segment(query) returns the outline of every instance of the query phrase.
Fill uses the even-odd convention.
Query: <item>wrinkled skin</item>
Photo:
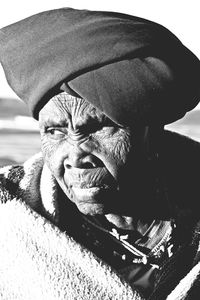
[[[143,194],[136,181],[134,189],[134,177],[130,172],[134,173],[133,158],[132,153],[137,150],[136,144],[140,138],[144,133],[144,128],[137,132],[137,139],[135,136],[134,131],[129,128],[125,128],[113,122],[100,111],[83,99],[73,97],[65,93],[61,93],[53,98],[44,106],[39,115],[39,121],[41,134],[42,148],[45,161],[62,189],[67,196],[77,207],[83,214],[94,215],[105,215],[108,220],[117,226],[124,229],[134,229],[135,224],[134,211],[137,211],[137,205],[142,199],[138,198],[138,191],[135,198],[131,196],[134,190],[140,190],[141,195]],[[140,170],[138,159],[136,157],[135,162],[136,169]],[[139,170],[135,179],[142,178]]]

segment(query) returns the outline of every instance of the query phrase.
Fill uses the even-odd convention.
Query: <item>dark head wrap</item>
[[[147,125],[154,124],[166,124],[181,118],[188,111],[194,108],[198,104],[200,66],[199,61],[173,34],[161,25],[139,18],[119,13],[81,10],[66,8],[48,11],[34,15],[0,30],[0,58],[8,83],[18,96],[27,103],[33,116],[37,119],[39,111],[51,97],[63,91],[76,94],[85,99],[101,110],[114,121],[121,124],[132,125],[137,122]]]

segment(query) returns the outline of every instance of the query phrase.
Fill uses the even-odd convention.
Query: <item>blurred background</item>
[[[33,120],[29,115],[27,108],[24,103],[17,99],[13,98],[9,98],[1,97],[0,100],[0,167],[9,164],[15,164],[22,163],[31,156],[35,153],[39,152],[40,148],[40,140],[37,121]]]
[[[154,0],[149,1],[147,0],[126,0],[119,2],[112,0],[91,1],[71,0],[54,0],[42,1],[36,0],[31,2],[23,0],[8,0],[1,3],[0,20],[0,28],[39,12],[46,10],[64,7],[98,10],[116,11],[142,17],[159,23],[165,26],[170,30],[200,59],[200,45],[199,30],[200,26],[199,9],[199,0],[170,0],[166,1]],[[0,166],[11,164],[21,164],[28,158],[40,150],[40,140],[37,121],[32,119],[26,106],[9,87],[6,81],[1,65],[0,66]],[[180,120],[165,127],[166,128],[186,135],[196,140],[200,141],[200,104],[194,110],[186,114],[186,116]]]

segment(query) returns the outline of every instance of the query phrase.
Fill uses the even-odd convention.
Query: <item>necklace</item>
[[[112,228],[107,229],[101,226],[94,222],[89,218],[85,216],[83,217],[89,224],[102,231],[112,239],[116,244],[121,246],[124,251],[117,253],[123,261],[128,261],[134,264],[140,264],[149,265],[153,268],[157,268],[158,270],[160,263],[164,260],[162,259],[168,258],[173,255],[172,248],[173,248],[172,237],[171,239],[173,228],[175,227],[173,223],[169,221],[159,242],[154,245],[152,249],[147,249],[146,247],[142,247],[135,243],[130,242],[129,234],[120,234],[116,228]],[[142,238],[144,238],[154,226],[154,221],[150,226],[150,227],[143,236]],[[116,252],[115,248],[112,252]]]
[[[159,260],[163,254],[167,251],[168,252],[168,256],[169,258],[172,254],[171,249],[173,245],[169,242],[170,240],[171,235],[172,231],[172,228],[169,228],[164,235],[159,243],[147,254],[146,254],[142,251],[138,249],[136,245],[133,245],[128,242],[128,236],[119,235],[116,229],[113,229],[110,233],[111,235],[115,237],[117,241],[123,245],[129,252],[135,256],[132,260],[132,263],[141,264],[147,265],[148,264],[152,266],[154,268],[159,268]],[[126,260],[126,256],[125,254],[121,256],[123,260]]]

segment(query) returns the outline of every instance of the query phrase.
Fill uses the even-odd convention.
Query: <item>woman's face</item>
[[[49,168],[52,172],[61,188],[67,196],[78,208],[82,213],[91,215],[100,214],[105,214],[115,210],[119,206],[123,206],[126,202],[130,195],[125,198],[125,194],[121,193],[125,185],[129,182],[128,175],[130,178],[129,169],[129,155],[133,147],[130,129],[121,127],[113,122],[99,110],[81,98],[76,98],[65,93],[61,93],[53,98],[44,106],[39,115],[39,121],[41,134],[42,148],[44,159]]]

